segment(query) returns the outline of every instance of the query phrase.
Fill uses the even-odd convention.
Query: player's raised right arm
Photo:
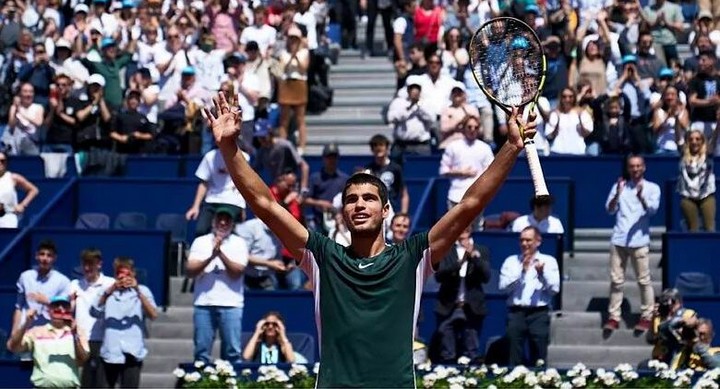
[[[227,169],[236,187],[245,199],[255,215],[263,221],[278,237],[283,244],[292,254],[294,258],[299,261],[302,257],[304,248],[309,236],[307,229],[276,201],[265,183],[248,163],[237,145],[237,140],[240,135],[240,129],[242,121],[242,111],[237,107],[231,107],[222,91],[214,100],[216,114],[212,113],[208,107],[204,108],[204,113],[220,152],[226,164]]]

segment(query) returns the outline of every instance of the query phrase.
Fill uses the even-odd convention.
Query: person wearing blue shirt
[[[520,254],[511,256],[505,259],[500,272],[499,289],[508,294],[508,317],[506,333],[509,343],[509,365],[513,366],[523,364],[524,358],[525,340],[529,340],[530,364],[534,366],[539,359],[546,360],[549,341],[550,318],[549,313],[553,298],[560,290],[560,280],[559,267],[556,259],[550,255],[542,254],[538,250],[542,241],[541,233],[536,227],[528,226],[520,234]]]
[[[628,261],[632,261],[632,266],[635,272],[640,291],[641,303],[641,317],[634,330],[643,332],[650,329],[654,303],[654,292],[649,270],[650,219],[658,210],[661,193],[660,188],[657,184],[644,179],[646,167],[642,156],[632,155],[626,159],[626,168],[628,179],[621,177],[611,188],[606,204],[607,211],[616,217],[616,220],[611,239],[610,260],[611,287],[608,310],[609,318],[603,328],[608,332],[619,328],[625,273]]]
[[[18,329],[22,328],[26,317],[26,312],[32,309],[37,313],[34,325],[42,325],[48,323],[50,318],[47,308],[51,297],[62,294],[66,289],[70,282],[66,276],[53,268],[57,255],[57,249],[53,241],[44,241],[39,244],[36,253],[37,266],[22,273],[17,282],[17,295],[11,333]]]

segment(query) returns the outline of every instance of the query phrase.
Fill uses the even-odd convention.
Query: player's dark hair
[[[44,240],[39,243],[37,250],[38,252],[44,250],[50,251],[54,257],[57,255],[57,248],[55,243],[51,240]]]
[[[350,186],[356,185],[369,184],[374,186],[377,188],[381,203],[384,206],[388,201],[388,194],[387,189],[384,183],[377,177],[371,174],[361,172],[352,175],[348,179],[343,190],[342,195],[342,204],[345,205],[345,201],[347,192]]]

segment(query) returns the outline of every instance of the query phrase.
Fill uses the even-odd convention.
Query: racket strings
[[[543,57],[541,45],[533,31],[523,23],[511,18],[499,18],[488,23],[477,30],[471,41],[469,50],[472,61],[472,70],[477,81],[484,90],[500,103],[509,106],[520,106],[533,100],[538,91],[543,66],[542,61]]]

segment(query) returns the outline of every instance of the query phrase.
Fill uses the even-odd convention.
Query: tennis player
[[[317,387],[415,387],[412,347],[423,283],[454,243],[460,234],[483,210],[503,184],[523,147],[518,121],[523,122],[516,108],[509,120],[508,140],[489,167],[467,191],[461,202],[450,210],[427,232],[418,233],[398,245],[387,245],[382,232],[383,220],[389,212],[386,187],[383,182],[370,174],[358,173],[348,179],[342,194],[342,215],[351,233],[352,244],[345,248],[325,236],[308,230],[276,201],[266,185],[247,162],[237,145],[242,121],[242,111],[228,105],[222,91],[214,101],[216,114],[206,107],[204,113],[233,181],[255,215],[265,222],[289,250],[312,282],[314,289],[316,322],[319,334],[320,354],[320,368]],[[535,134],[535,120],[530,120],[524,132],[527,137]]]

